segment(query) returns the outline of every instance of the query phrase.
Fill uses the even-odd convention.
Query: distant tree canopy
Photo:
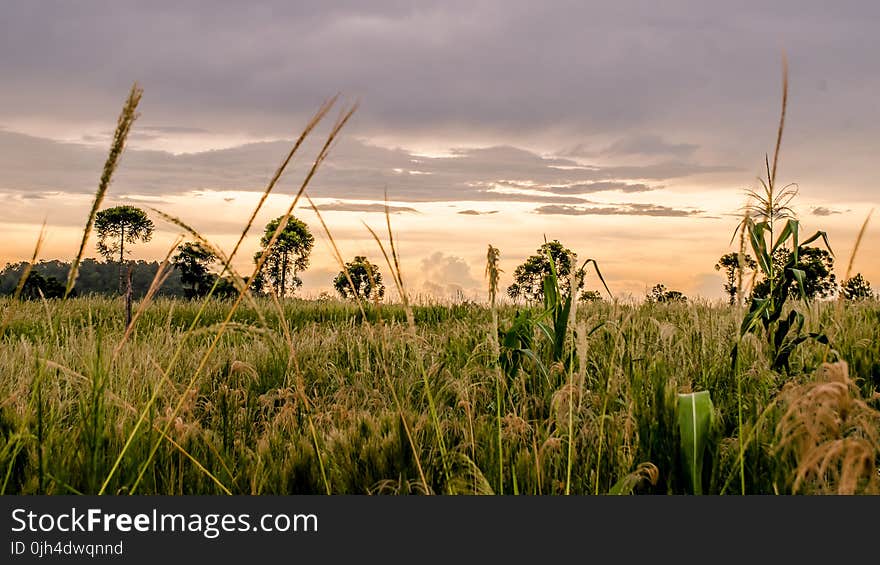
[[[851,301],[868,299],[873,298],[873,292],[870,283],[863,277],[861,273],[857,273],[855,276],[848,279],[844,282],[841,288],[844,298]]]
[[[530,302],[539,302],[543,300],[544,294],[544,278],[552,274],[550,258],[553,260],[560,288],[563,293],[569,293],[571,273],[576,264],[576,254],[562,245],[557,239],[544,244],[522,264],[517,267],[514,272],[514,283],[507,288],[507,295],[514,299],[523,298]],[[577,290],[582,289],[584,284],[583,275],[577,277]]]
[[[585,290],[580,295],[580,301],[585,302],[598,302],[602,301],[602,296],[600,292],[595,290]]]
[[[808,299],[831,297],[837,290],[837,284],[836,277],[833,273],[834,260],[832,255],[827,250],[816,247],[804,247],[798,257],[797,268],[804,272],[804,283],[803,294]],[[791,257],[791,250],[784,248],[779,248],[773,255],[773,261],[776,284],[782,284],[783,276],[783,270]],[[765,278],[755,285],[752,293],[754,297],[762,298],[768,296],[770,289],[770,280]],[[801,294],[798,283],[794,282],[789,288],[789,296],[795,299],[800,298]]]
[[[92,258],[87,258],[82,261],[74,290],[80,296],[93,294],[114,295],[118,294],[118,265],[115,261],[102,262]],[[66,281],[70,267],[70,263],[58,260],[40,261],[34,265],[26,284],[32,284],[44,291],[51,290],[55,284],[50,280],[62,281]],[[155,261],[151,262],[133,261],[132,286],[134,299],[145,295],[160,265]],[[12,295],[28,262],[7,263],[0,272],[0,294]],[[184,288],[181,282],[179,270],[175,269],[157,293],[163,296],[184,296]],[[42,284],[37,276],[41,277],[46,282]]]
[[[180,279],[184,287],[185,295],[189,298],[204,296],[210,289],[213,284],[215,277],[210,271],[211,265],[218,259],[214,253],[197,242],[187,242],[178,246],[176,255],[172,258],[172,264],[180,273]]]
[[[723,286],[724,291],[728,296],[729,304],[732,305],[736,303],[737,295],[738,291],[737,274],[741,267],[744,272],[748,270],[753,270],[757,267],[757,263],[749,254],[745,254],[740,265],[740,254],[736,252],[724,254],[715,265],[714,268],[719,271],[723,270],[726,280]]]
[[[54,276],[44,277],[37,271],[32,270],[25,281],[19,298],[26,300],[34,300],[42,298],[63,298],[65,291],[65,285]]]
[[[669,290],[662,284],[657,283],[646,296],[646,301],[653,303],[682,303],[687,302],[687,297],[679,291],[675,290]]]
[[[384,298],[385,288],[378,267],[367,260],[365,256],[356,256],[353,261],[345,264],[345,268],[348,273],[348,278],[345,271],[339,271],[333,282],[335,288],[340,297],[350,299],[358,297],[365,300],[380,299]]]
[[[128,205],[122,205],[100,211],[96,214],[94,227],[98,235],[97,251],[108,261],[114,260],[118,255],[119,290],[123,289],[123,267],[126,243],[130,246],[140,241],[146,242],[150,240],[152,236],[154,225],[144,211],[139,208]]]
[[[314,237],[305,223],[295,217],[291,216],[271,249],[257,277],[252,286],[256,292],[265,291],[267,285],[280,297],[286,296],[289,292],[294,292],[303,284],[297,273],[307,268],[309,263],[309,257],[314,245]],[[264,234],[261,240],[262,249],[255,254],[254,259],[255,264],[260,260],[284,216],[271,220],[266,226]]]

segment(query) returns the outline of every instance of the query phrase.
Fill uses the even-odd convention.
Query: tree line
[[[808,246],[801,249],[796,262],[790,263],[793,251],[781,247],[772,255],[774,280],[765,277],[758,278],[757,262],[748,254],[729,253],[722,256],[714,266],[716,270],[723,271],[725,278],[723,289],[731,306],[739,299],[750,301],[756,298],[765,298],[773,287],[781,284],[786,268],[794,268],[804,273],[804,277],[788,287],[790,298],[804,297],[810,299],[833,297],[838,291],[846,300],[855,300],[873,298],[873,291],[869,282],[859,273],[839,284],[833,271],[835,259],[829,250]],[[522,299],[528,302],[539,302],[543,300],[545,280],[552,272],[556,273],[562,292],[569,293],[574,280],[582,302],[589,302],[603,299],[601,293],[594,290],[584,290],[585,273],[583,268],[576,269],[577,254],[565,247],[556,239],[542,245],[522,264],[514,272],[514,282],[507,289],[508,296],[514,300]],[[659,303],[687,302],[687,296],[678,290],[668,289],[663,283],[657,283],[645,296],[646,302]],[[747,287],[751,288],[747,296],[743,296]]]
[[[104,261],[87,257],[80,264],[73,295],[130,293],[133,298],[145,296],[161,266],[159,262],[133,261],[125,259],[135,244],[151,241],[155,225],[142,209],[125,205],[99,211],[95,219],[95,230],[98,238],[96,249]],[[281,230],[283,216],[268,222],[260,241],[261,248],[253,257],[254,263],[263,265],[249,285],[256,294],[274,293],[280,297],[290,296],[303,285],[300,275],[308,266],[315,239],[305,223],[291,216]],[[231,276],[224,276],[217,254],[202,243],[190,241],[180,244],[171,258],[172,271],[158,291],[157,295],[196,298],[210,294],[220,298],[234,296],[238,291]],[[348,299],[358,297],[368,300],[379,300],[384,297],[385,289],[379,268],[364,256],[357,256],[331,281],[339,296]],[[45,260],[33,265],[19,292],[22,299],[63,298],[71,263],[59,260]],[[30,263],[23,261],[6,264],[0,272],[0,295],[13,295]]]
[[[137,207],[126,205],[102,210],[96,215],[95,228],[98,238],[96,249],[104,262],[89,257],[81,262],[74,292],[81,295],[129,292],[135,299],[144,296],[160,267],[159,262],[131,261],[126,259],[133,245],[151,240],[154,225],[145,212]],[[315,240],[306,223],[296,218],[280,216],[267,223],[252,261],[262,266],[249,287],[257,294],[273,293],[281,298],[293,295],[303,284],[300,274],[308,268]],[[577,267],[577,255],[556,239],[543,244],[515,270],[507,294],[511,299],[537,303],[543,300],[545,280],[552,273],[559,282],[561,292],[569,293],[573,283],[582,302],[602,300],[601,292],[584,289],[587,263],[593,262],[599,279],[605,285],[597,264],[591,259]],[[170,261],[174,269],[158,291],[159,295],[196,298],[211,294],[218,297],[234,296],[238,292],[230,276],[221,276],[216,253],[199,242],[186,242],[179,245]],[[797,268],[805,275],[790,288],[792,298],[802,295],[809,299],[829,297],[840,291],[845,299],[854,300],[874,297],[870,284],[859,272],[839,285],[833,272],[834,258],[827,250],[816,247],[804,247],[797,259]],[[757,280],[756,262],[750,255],[735,253],[724,254],[713,267],[725,275],[723,288],[730,304],[765,297],[775,283],[767,277]],[[364,256],[355,256],[331,281],[337,294],[344,299],[382,300],[386,291],[379,268]],[[52,259],[34,265],[20,292],[24,299],[63,297],[70,263]],[[6,264],[0,274],[0,294],[14,294],[28,262]],[[645,297],[648,302],[663,303],[687,302],[685,294],[657,283]],[[780,248],[771,257],[780,277],[792,258],[790,249]],[[744,281],[751,278],[749,296],[743,296]]]

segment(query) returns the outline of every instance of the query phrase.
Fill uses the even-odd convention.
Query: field
[[[798,186],[777,184],[776,174],[786,110],[788,70],[784,65],[782,107],[773,157],[765,156],[766,174],[740,214],[739,253],[727,254],[729,306],[690,300],[659,285],[644,304],[622,303],[595,293],[581,303],[577,291],[590,263],[604,286],[598,263],[590,258],[580,267],[558,241],[548,242],[516,272],[508,294],[528,306],[497,302],[499,250],[489,245],[487,256],[488,302],[412,303],[404,286],[386,198],[387,245],[368,227],[383,256],[399,298],[384,303],[373,290],[381,282],[369,262],[345,263],[331,232],[305,190],[357,105],[342,111],[285,213],[267,224],[249,277],[231,267],[259,212],[300,145],[336,102],[334,97],[320,107],[273,176],[230,254],[224,253],[183,220],[153,211],[191,237],[190,251],[223,263],[218,275],[173,261],[175,268],[189,268],[188,301],[156,294],[171,272],[172,246],[142,298],[134,298],[131,279],[123,292],[124,244],[148,240],[154,226],[144,211],[127,205],[101,210],[143,91],[135,84],[122,111],[77,254],[66,270],[66,283],[51,276],[24,292],[46,232],[41,232],[30,262],[24,263],[13,295],[0,298],[0,494],[811,494],[880,493],[880,304],[865,287],[848,287],[850,270],[871,213],[863,222],[851,254],[841,295],[818,293],[815,287],[830,272],[832,252],[824,230],[806,237],[791,206]],[[341,268],[335,289],[350,299],[296,300],[295,271],[306,268],[314,237],[292,213],[303,196],[316,214]],[[98,252],[119,265],[119,296],[73,293],[92,231],[98,231]],[[829,257],[825,275],[810,267],[807,257]]]
[[[1,493],[220,494],[368,493],[373,494],[692,494],[877,493],[880,420],[877,391],[880,386],[880,304],[876,301],[798,303],[805,316],[804,332],[824,332],[829,344],[807,339],[794,350],[788,370],[772,370],[765,340],[750,333],[739,338],[743,308],[696,303],[627,305],[607,301],[581,305],[561,330],[525,324],[519,348],[511,348],[504,338],[515,325],[517,309],[510,305],[367,305],[363,313],[355,302],[257,299],[240,306],[224,326],[232,302],[210,299],[203,303],[161,298],[146,305],[126,339],[122,298],[84,298],[24,302],[0,298],[7,323],[0,345],[0,483]],[[697,421],[697,402],[682,394],[707,390],[712,404],[704,422]],[[540,319],[541,308],[518,309]],[[733,364],[730,351],[739,342],[739,356]]]

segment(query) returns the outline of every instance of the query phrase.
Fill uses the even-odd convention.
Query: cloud
[[[620,157],[666,157],[683,158],[690,157],[700,146],[696,144],[686,143],[674,143],[667,141],[663,136],[647,133],[634,133],[619,139],[610,144],[603,147],[597,147],[593,144],[585,143],[578,143],[571,147],[560,152],[560,155],[568,157],[599,157],[603,156]]]
[[[392,149],[375,146],[350,136],[342,136],[310,185],[311,197],[383,201],[386,189],[390,198],[403,202],[523,202],[553,204],[586,204],[588,200],[573,195],[608,191],[641,192],[653,189],[646,184],[619,179],[667,179],[723,169],[706,165],[674,163],[621,167],[584,166],[570,159],[544,156],[513,146],[453,149],[451,157],[427,157],[400,148]],[[176,154],[160,151],[129,148],[125,152],[113,180],[112,191],[162,196],[209,190],[229,190],[262,191],[281,159],[289,152],[292,141],[247,143],[226,149]],[[77,143],[65,143],[9,131],[0,131],[0,191],[51,190],[84,194],[93,193],[106,156],[106,149]],[[317,139],[301,147],[299,158],[282,179],[282,184],[297,182],[289,177],[301,178],[308,160],[317,153]]]
[[[841,214],[844,212],[842,211],[822,206],[816,206],[811,208],[811,214],[818,216],[828,216],[837,214]]]
[[[384,203],[350,203],[338,201],[332,203],[316,205],[317,209],[323,211],[367,212],[385,213],[386,207]],[[390,213],[419,213],[416,209],[409,207],[392,206],[388,205],[386,210]]]
[[[539,184],[529,181],[518,181],[502,180],[494,183],[499,186],[521,190],[534,190],[548,192],[556,194],[585,194],[609,191],[619,191],[627,193],[640,192],[644,192],[656,189],[642,183],[632,183],[617,181],[595,181],[584,183],[576,183],[564,185],[553,185]]]
[[[684,143],[670,143],[660,136],[653,134],[636,134],[621,139],[602,150],[601,154],[619,156],[646,155],[650,156],[659,155],[669,155],[681,158],[689,156],[696,151],[699,145]]]
[[[496,210],[486,211],[480,211],[469,209],[457,212],[458,214],[465,215],[489,215],[496,214],[500,211]]]
[[[118,3],[92,2],[82,5],[24,2],[4,4],[0,54],[0,76],[15,78],[0,84],[0,123],[32,133],[41,129],[58,138],[70,138],[73,130],[110,129],[133,79],[146,88],[133,135],[200,136],[203,131],[245,139],[291,138],[325,99],[337,92],[362,103],[346,131],[387,145],[447,147],[517,144],[539,152],[570,146],[569,157],[657,160],[711,166],[712,157],[752,174],[774,133],[765,127],[778,113],[779,79],[779,45],[784,45],[792,62],[791,124],[804,132],[797,152],[786,156],[786,171],[804,170],[853,194],[870,195],[864,181],[875,169],[871,142],[877,137],[878,121],[872,110],[880,76],[872,48],[880,5],[868,0],[855,0],[830,12],[819,0],[779,0],[770,11],[762,4],[687,2],[629,4],[568,2],[557,10],[542,10],[525,0],[467,2],[430,0],[415,5],[394,0],[338,3],[268,0],[252,11],[231,0],[211,2],[211,25],[205,26],[203,2]],[[682,172],[669,166],[662,175]]]
[[[442,252],[436,252],[422,259],[420,272],[424,280],[422,286],[427,292],[436,296],[451,296],[461,292],[473,291],[479,287],[480,283],[471,273],[469,265],[462,257],[447,255]]]
[[[534,210],[536,214],[551,215],[568,215],[572,216],[595,215],[605,215],[609,216],[620,215],[666,217],[687,217],[701,214],[702,210],[691,210],[677,209],[665,206],[652,204],[625,204],[616,206],[600,207],[582,207],[562,205],[545,205]]]
[[[500,2],[427,1],[415,6],[395,0],[368,2],[267,2],[258,10],[244,10],[229,0],[212,3],[210,27],[201,24],[205,7],[198,3],[174,3],[157,10],[153,5],[126,3],[108,11],[102,2],[78,6],[23,3],[4,7],[4,42],[15,46],[16,56],[0,58],[0,73],[17,79],[0,93],[0,107],[25,115],[53,105],[60,116],[107,120],[108,108],[116,108],[132,80],[139,79],[146,88],[144,104],[156,121],[210,129],[212,123],[239,130],[271,130],[275,136],[337,90],[364,99],[359,119],[365,131],[389,128],[414,132],[442,128],[524,134],[554,127],[574,135],[585,131],[616,134],[649,124],[651,132],[676,123],[697,124],[725,114],[735,128],[762,123],[763,113],[732,109],[763,107],[775,93],[754,86],[778,77],[778,62],[765,56],[783,43],[795,61],[810,61],[799,67],[800,102],[814,105],[837,87],[862,100],[871,100],[866,85],[877,84],[868,48],[879,8],[869,1],[852,2],[830,14],[823,2],[780,2],[769,12],[761,5],[737,6],[708,3],[638,4],[638,10],[614,4],[571,3],[558,10],[538,10],[527,0]],[[67,94],[64,106],[56,104],[59,91]],[[718,127],[719,135],[728,135],[728,127]],[[821,114],[800,119],[821,121]]]
[[[202,134],[209,133],[209,131],[202,128],[179,126],[148,126],[140,125],[138,129],[152,133],[163,134]]]
[[[124,194],[117,197],[116,199],[120,201],[154,206],[160,204],[168,204],[168,201],[158,196],[131,194]]]

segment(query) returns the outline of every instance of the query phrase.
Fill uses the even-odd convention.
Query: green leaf
[[[798,284],[798,288],[801,299],[806,299],[805,288],[805,272],[801,269],[790,268],[789,270]]]
[[[587,259],[583,264],[580,269],[581,276],[585,276],[585,271],[587,264],[592,263],[598,277],[602,283],[605,289],[609,296],[613,299],[613,296],[604,278],[599,269],[598,263],[593,259]]]
[[[825,245],[829,252],[834,256],[834,253],[830,245],[827,237],[827,233],[823,231],[818,231],[802,243],[799,247],[804,247],[811,243],[820,237],[822,238]]]
[[[696,393],[678,394],[678,419],[682,453],[687,477],[688,476],[693,494],[702,494],[702,472],[704,455],[707,447],[713,422],[713,405],[708,391],[701,391]]]
[[[774,252],[788,240],[789,236],[793,238],[794,243],[793,247],[797,250],[797,246],[799,227],[799,222],[793,219],[789,219],[777,240],[773,245],[772,250]]]

